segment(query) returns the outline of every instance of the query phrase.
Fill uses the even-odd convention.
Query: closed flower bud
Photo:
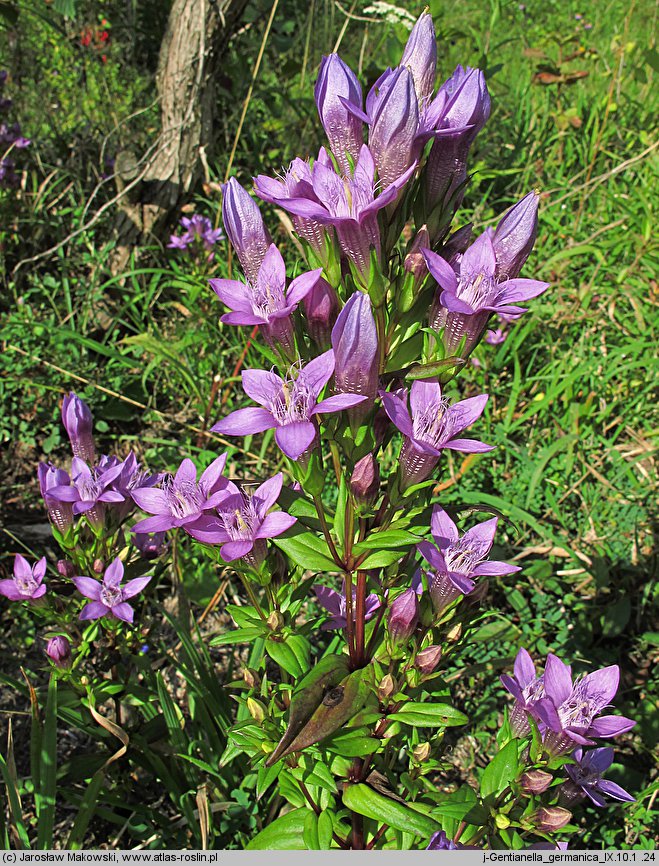
[[[381,702],[386,701],[396,690],[396,684],[391,674],[387,673],[383,678],[378,686],[377,690],[378,696]]]
[[[425,675],[429,675],[433,673],[437,667],[441,659],[442,653],[441,647],[436,645],[432,645],[418,652],[415,661],[415,665],[418,670]]]
[[[380,488],[380,475],[378,462],[371,452],[359,460],[356,464],[350,479],[350,490],[357,504],[367,508],[373,506],[378,497]]]
[[[76,570],[74,565],[71,561],[67,560],[58,560],[56,566],[58,573],[63,577],[69,578],[76,575]]]
[[[540,807],[533,815],[531,819],[533,824],[536,829],[542,832],[551,832],[559,830],[568,824],[572,817],[572,813],[566,809],[556,806],[551,807]]]
[[[64,636],[58,635],[49,640],[46,647],[46,654],[56,667],[63,669],[69,669],[72,655],[70,641]]]
[[[105,571],[104,561],[98,558],[93,561],[92,570],[97,574],[101,574]]]
[[[260,684],[260,678],[256,672],[248,668],[244,668],[242,672],[243,678],[246,684],[251,688],[257,688]]]
[[[93,436],[93,421],[92,414],[87,404],[72,391],[62,402],[62,421],[69,438],[74,456],[80,458],[90,464],[95,462],[96,452]]]
[[[418,763],[424,763],[429,757],[431,753],[431,745],[428,741],[423,743],[419,743],[413,750],[413,754],[414,760]]]
[[[419,17],[410,34],[401,59],[400,66],[407,67],[412,75],[417,96],[420,102],[430,96],[434,88],[437,59],[437,42],[432,17],[428,11],[424,11]]]
[[[350,158],[356,163],[363,141],[363,122],[346,108],[344,100],[353,105],[360,111],[362,106],[362,88],[356,76],[337,54],[330,54],[322,59],[314,94],[318,112],[332,151],[342,171],[347,175],[351,170]]]
[[[424,224],[417,233],[410,249],[404,260],[404,267],[406,271],[413,274],[416,283],[419,284],[428,272],[424,257],[421,250],[430,246],[430,240],[427,227]]]
[[[389,78],[386,84],[386,88],[378,100],[370,126],[369,147],[374,159],[382,186],[387,187],[401,176],[414,162],[414,145],[419,123],[418,101],[411,72],[406,67],[399,67]]]
[[[378,388],[379,345],[376,325],[372,310],[370,297],[357,290],[349,299],[339,315],[332,331],[331,341],[335,356],[335,392],[363,395],[368,399],[347,411],[351,424],[359,424],[372,408]]]
[[[540,794],[547,790],[554,778],[551,774],[541,770],[531,770],[524,773],[520,779],[520,786],[523,791],[528,794]]]
[[[245,275],[250,282],[256,283],[261,265],[272,242],[271,238],[264,224],[258,205],[233,176],[223,188],[222,216],[227,235],[235,250]]]
[[[313,340],[321,349],[326,350],[330,347],[331,332],[336,320],[339,309],[338,297],[334,288],[325,279],[320,279],[303,300],[303,304],[308,327],[308,331]]]
[[[266,717],[266,712],[265,708],[261,702],[251,697],[247,697],[247,706],[250,716],[258,722],[263,722]]]
[[[284,627],[285,621],[283,615],[278,611],[274,611],[267,617],[267,624],[271,631],[275,632],[279,631]]]
[[[496,276],[503,280],[517,278],[534,245],[537,236],[538,224],[538,205],[539,195],[534,191],[527,195],[505,214],[498,224],[492,236],[492,241],[496,257]]]
[[[404,643],[410,638],[418,622],[419,608],[418,597],[415,589],[410,588],[395,598],[391,605],[388,621],[388,633],[393,643]]]

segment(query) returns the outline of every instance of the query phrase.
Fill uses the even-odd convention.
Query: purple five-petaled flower
[[[323,57],[315,87],[314,95],[320,118],[332,150],[343,173],[349,174],[351,167],[351,160],[356,160],[363,142],[363,130],[361,120],[350,110],[352,106],[361,112],[362,100],[362,88],[355,74],[336,53]]]
[[[431,570],[426,572],[430,596],[436,613],[440,613],[451,603],[461,595],[467,595],[474,589],[476,577],[509,574],[519,571],[519,567],[500,561],[486,559],[493,544],[498,522],[497,517],[487,520],[469,529],[461,537],[455,524],[441,506],[435,506],[431,518],[431,532],[435,545],[425,540],[418,545],[418,550],[431,566]]]
[[[492,239],[488,232],[483,232],[462,256],[450,263],[429,249],[424,250],[423,254],[430,273],[439,285],[437,300],[431,313],[431,326],[437,330],[444,329],[443,340],[447,353],[452,354],[460,353],[461,357],[467,357],[482,338],[491,314],[496,313],[517,318],[527,310],[515,305],[521,301],[525,301],[537,296],[546,290],[549,284],[535,280],[521,279],[500,279],[497,275],[497,261]]]
[[[261,406],[236,410],[215,425],[211,431],[233,436],[246,436],[274,428],[277,445],[291,460],[298,460],[312,445],[317,433],[315,417],[319,414],[335,412],[355,406],[367,398],[353,394],[337,394],[318,402],[318,397],[334,372],[335,360],[333,350],[329,350],[301,367],[292,367],[285,380],[273,372],[258,370],[251,370],[242,372],[242,382],[245,393]]]
[[[143,590],[152,578],[152,576],[141,576],[129,581],[123,586],[124,567],[120,559],[116,558],[105,570],[102,582],[86,576],[73,577],[73,582],[82,595],[92,600],[82,610],[79,616],[80,620],[91,620],[109,616],[132,624],[135,610],[125,601]]]
[[[528,713],[539,723],[542,731],[544,726],[537,716],[535,708],[538,702],[545,697],[544,676],[537,674],[534,662],[525,648],[520,648],[515,659],[512,676],[505,674],[500,677],[502,685],[515,699],[515,703],[509,715],[509,720],[513,734],[517,737],[525,736],[531,731],[528,719]]]
[[[282,472],[263,483],[252,493],[242,491],[231,482],[216,507],[217,514],[206,514],[188,530],[191,536],[207,544],[221,545],[220,554],[225,562],[230,562],[243,557],[251,564],[258,565],[264,559],[266,551],[266,539],[278,536],[290,528],[298,519],[282,511],[269,512],[279,496],[283,481]]]
[[[222,302],[233,311],[220,317],[223,323],[235,325],[259,325],[268,344],[272,346],[279,344],[289,358],[294,351],[294,334],[291,315],[298,305],[309,293],[320,279],[321,269],[304,273],[293,280],[286,292],[286,270],[284,260],[276,246],[272,244],[267,251],[254,282],[243,283],[235,280],[219,279],[210,280],[211,287]]]
[[[131,530],[135,533],[146,533],[167,531],[179,527],[187,529],[207,512],[212,510],[220,501],[229,483],[222,473],[226,463],[227,455],[223,454],[212,462],[197,480],[197,470],[192,460],[185,457],[174,476],[165,477],[160,488],[142,488],[131,491],[132,498],[142,510],[153,515],[137,523]]]
[[[410,412],[407,408],[407,390],[396,393],[381,391],[380,395],[387,415],[404,435],[400,458],[401,486],[403,490],[428,478],[438,462],[442,449],[449,449],[469,453],[484,453],[494,448],[477,440],[459,437],[460,433],[476,421],[483,411],[489,396],[481,395],[451,404],[443,397],[440,383],[428,380],[416,380],[410,388]]]
[[[209,219],[198,214],[194,214],[191,218],[185,217],[180,219],[180,224],[186,231],[181,235],[171,235],[168,248],[181,249],[185,249],[197,239],[199,239],[207,252],[212,253],[214,246],[224,235],[221,228],[213,229],[212,223]]]
[[[28,562],[22,555],[17,554],[15,558],[12,578],[0,580],[0,594],[13,601],[33,601],[42,597],[46,592],[46,586],[43,582],[46,570],[46,557],[42,558],[31,567]]]
[[[346,605],[345,582],[343,582],[341,592],[317,584],[312,587],[320,604],[332,616],[321,626],[321,630],[329,630],[347,628],[347,610]],[[376,612],[382,605],[377,595],[370,593],[365,600],[365,620],[371,619]],[[356,616],[356,588],[352,587],[352,602],[353,622]]]
[[[634,798],[620,786],[614,782],[602,778],[613,762],[614,752],[613,748],[596,748],[586,752],[579,746],[572,755],[577,764],[568,764],[565,768],[574,786],[590,798],[592,802],[599,806],[605,806],[606,802],[603,795],[607,795],[619,801],[634,802]]]
[[[74,457],[72,461],[71,473],[72,481],[70,485],[55,486],[48,491],[49,496],[63,502],[72,504],[74,514],[85,514],[92,523],[98,524],[103,521],[105,512],[104,508],[106,504],[124,503],[124,495],[110,487],[123,471],[124,465],[123,461],[107,468],[89,467],[82,458]]]

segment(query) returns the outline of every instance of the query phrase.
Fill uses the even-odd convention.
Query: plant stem
[[[346,604],[346,636],[351,662],[355,662],[354,620],[353,616],[352,575],[350,571],[346,571],[344,577],[344,584]]]
[[[314,495],[313,498],[314,503],[321,525],[323,533],[334,562],[343,570],[344,569],[344,565],[338,553],[330,532],[327,522],[322,501],[319,495]]]
[[[240,578],[252,604],[256,610],[263,622],[267,624],[267,619],[253,590],[249,582],[249,578],[245,577],[242,573],[238,572]]]
[[[356,606],[355,619],[355,663],[359,666],[363,666],[365,659],[365,604],[366,582],[366,571],[358,571],[357,576]]]

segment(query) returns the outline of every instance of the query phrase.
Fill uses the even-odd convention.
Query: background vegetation
[[[442,78],[459,62],[484,68],[492,96],[493,115],[477,142],[463,215],[484,226],[534,186],[542,191],[539,239],[525,273],[553,284],[502,345],[482,347],[466,376],[474,391],[492,394],[482,438],[499,446],[489,458],[456,458],[442,483],[441,502],[486,503],[508,515],[505,554],[525,569],[517,576],[490,581],[494,615],[485,620],[467,665],[457,673],[457,696],[483,736],[463,733],[450,752],[447,780],[469,779],[486,754],[505,700],[497,678],[522,644],[538,657],[551,650],[583,669],[617,662],[623,672],[619,710],[640,720],[636,729],[619,741],[617,779],[639,799],[631,807],[587,810],[582,844],[650,847],[657,785],[659,627],[655,565],[656,437],[657,244],[651,233],[657,205],[657,93],[656,5],[647,0],[530,0],[525,4],[495,0],[432,1]],[[92,405],[102,448],[121,454],[132,448],[155,470],[175,466],[189,453],[203,466],[229,444],[205,432],[231,406],[239,362],[250,366],[249,330],[218,326],[220,309],[205,280],[227,274],[233,263],[223,240],[212,265],[166,247],[167,236],[135,251],[126,269],[114,274],[110,266],[115,221],[113,160],[129,146],[145,152],[159,127],[152,82],[169,4],[24,0],[4,5],[0,58],[11,74],[4,90],[31,146],[15,155],[20,187],[0,190],[0,396],[1,572],[9,573],[13,553],[50,551],[36,477],[39,459],[63,460],[66,448],[58,410],[63,393],[73,388]],[[218,588],[218,573],[182,545],[168,583],[162,584],[152,632],[145,636],[144,677],[159,700],[134,695],[134,726],[128,757],[98,769],[121,743],[64,694],[45,722],[58,713],[61,737],[55,837],[60,844],[173,847],[210,840],[219,846],[233,844],[257,825],[255,774],[217,765],[231,704],[219,684],[235,678],[236,659],[206,652],[193,627]],[[387,63],[395,64],[408,34],[403,20],[425,4],[280,0],[269,28],[272,3],[255,0],[226,49],[218,91],[217,157],[206,165],[204,181],[186,208],[219,221],[220,184],[229,169],[246,185],[253,174],[276,172],[294,157],[315,152],[320,143],[312,89],[320,57],[335,47],[368,84]],[[48,678],[32,620],[2,600],[0,725],[13,721],[14,780],[30,822],[29,693],[17,667],[16,646],[25,646],[29,683],[42,689]],[[276,471],[278,457],[267,436],[245,446],[252,475]],[[296,255],[279,214],[268,211],[269,226],[291,263]],[[228,622],[221,601],[200,625],[216,631]],[[199,818],[211,799],[213,814],[210,831]],[[247,98],[245,124],[234,139]],[[98,760],[98,741],[108,753]]]

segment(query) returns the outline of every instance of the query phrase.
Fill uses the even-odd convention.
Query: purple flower
[[[460,433],[476,421],[483,411],[489,396],[480,395],[450,405],[442,395],[441,387],[438,382],[429,380],[417,380],[411,385],[410,396],[411,418],[407,406],[407,389],[400,389],[399,393],[380,391],[384,407],[390,419],[404,435],[400,458],[401,481],[403,490],[428,478],[438,462],[442,449],[449,449],[469,453],[485,453],[494,447],[473,439],[457,438]]]
[[[331,616],[321,627],[322,630],[344,629],[347,625],[345,582],[343,582],[341,592],[316,584],[312,588],[315,593],[320,604]],[[365,620],[367,621],[373,617],[377,610],[382,606],[377,594],[369,594],[365,599]],[[356,615],[356,590],[353,586],[352,591],[353,622]]]
[[[271,244],[262,262],[255,282],[242,283],[234,280],[214,279],[209,281],[212,289],[224,304],[233,311],[220,317],[222,322],[234,325],[260,325],[264,336],[269,345],[280,344],[284,352],[290,357],[294,351],[294,334],[291,314],[319,281],[322,270],[320,269],[302,274],[293,280],[286,292],[286,272],[284,260],[276,246]]]
[[[424,11],[417,20],[411,32],[402,55],[400,66],[408,68],[412,75],[417,96],[420,103],[424,103],[432,94],[435,82],[437,58],[437,41],[432,17],[428,11]]]
[[[231,482],[217,506],[218,517],[206,515],[189,528],[189,535],[207,544],[222,544],[220,554],[226,563],[243,557],[255,565],[261,564],[266,552],[266,539],[278,536],[290,528],[298,519],[282,511],[268,512],[275,503],[281,491],[283,480],[282,472],[262,484],[252,493],[243,492]]]
[[[530,655],[526,649],[520,647],[514,663],[514,676],[502,675],[500,679],[503,687],[515,697],[515,703],[509,717],[512,730],[516,737],[523,737],[530,733],[530,728],[527,715],[531,713],[543,730],[544,726],[537,716],[536,707],[539,701],[545,697],[544,676],[536,674],[535,666]]]
[[[202,244],[206,251],[212,253],[214,245],[225,235],[221,228],[213,229],[212,223],[209,219],[198,214],[195,214],[191,217],[182,217],[179,224],[186,230],[181,236],[173,235],[170,236],[170,242],[167,246],[170,248],[185,249],[192,244],[198,239]]]
[[[428,249],[423,252],[429,270],[439,287],[439,312],[435,320],[429,324],[437,330],[444,329],[443,339],[446,350],[450,355],[460,351],[461,357],[467,357],[480,340],[492,313],[518,317],[527,310],[514,304],[537,296],[546,290],[549,284],[533,280],[521,279],[499,280],[496,273],[497,265],[494,247],[489,234],[485,231],[462,255],[459,262],[453,265]]]
[[[457,850],[465,847],[449,839],[444,831],[442,830],[433,834],[427,847],[426,850]]]
[[[505,342],[507,338],[507,333],[500,328],[492,330],[487,330],[485,337],[485,342],[491,345],[499,345]]]
[[[388,620],[388,634],[394,644],[407,642],[415,630],[419,616],[419,603],[417,590],[412,587],[399,594],[391,603]]]
[[[92,523],[99,524],[104,518],[104,504],[109,503],[116,504],[124,501],[124,496],[116,491],[109,488],[122,472],[124,464],[120,463],[108,468],[89,467],[80,457],[74,457],[72,461],[72,483],[68,485],[55,486],[49,490],[49,495],[63,503],[72,503],[74,515],[86,513]]]
[[[137,533],[163,532],[178,527],[183,527],[187,529],[207,512],[212,510],[220,502],[230,482],[222,475],[228,455],[224,454],[214,460],[201,475],[198,482],[196,467],[191,459],[185,458],[180,465],[175,475],[166,477],[161,488],[140,488],[132,491],[132,498],[142,510],[153,515],[139,522],[132,527],[132,532]]]
[[[435,546],[425,540],[418,545],[419,552],[432,565],[432,571],[427,573],[431,599],[436,612],[440,613],[459,596],[471,593],[475,586],[474,578],[480,576],[505,575],[517,572],[520,568],[501,561],[486,560],[493,543],[498,522],[497,517],[487,520],[469,529],[461,537],[454,522],[440,506],[434,506],[431,519],[431,531]]]
[[[67,669],[70,667],[72,655],[70,641],[64,636],[58,635],[53,637],[48,641],[45,652],[48,657],[58,669]]]
[[[133,541],[137,549],[142,557],[147,560],[151,560],[159,557],[164,551],[166,547],[165,540],[166,536],[165,532],[157,532],[153,533],[134,533],[133,537]]]
[[[369,130],[369,148],[377,167],[379,179],[383,186],[387,186],[397,180],[418,158],[418,150],[415,146],[419,123],[418,102],[413,76],[409,69],[401,66],[388,78],[386,87],[379,97],[371,119]]]
[[[92,600],[81,610],[79,620],[91,620],[109,616],[132,624],[135,610],[125,601],[142,591],[151,580],[152,576],[141,576],[129,581],[125,586],[121,586],[124,574],[124,567],[120,559],[116,558],[105,570],[102,583],[92,578],[85,576],[74,577],[73,581],[78,590],[86,597]]]
[[[96,451],[93,436],[93,418],[90,410],[86,403],[72,391],[68,396],[64,397],[62,405],[62,421],[69,438],[74,456],[78,457],[92,465],[96,458]]]
[[[351,170],[350,158],[356,161],[363,143],[363,130],[361,121],[345,104],[352,105],[361,111],[362,101],[362,88],[355,74],[341,59],[337,54],[330,54],[322,59],[314,94],[318,112],[332,151],[342,171],[347,175]]]
[[[46,570],[46,557],[42,558],[31,567],[28,561],[18,553],[14,561],[13,578],[0,580],[0,594],[13,601],[33,601],[42,597],[46,592],[46,587],[43,581]]]
[[[608,715],[596,718],[611,702],[617,691],[619,680],[619,669],[616,664],[591,673],[573,682],[570,666],[565,664],[553,654],[549,654],[545,665],[544,678],[545,697],[537,703],[535,710],[548,729],[544,739],[545,748],[552,754],[562,754],[574,747],[575,743],[579,745],[592,745],[591,737],[613,737],[631,729],[637,723],[625,717]]]
[[[71,504],[51,495],[50,492],[53,488],[70,485],[71,481],[69,475],[64,470],[56,468],[52,463],[40,463],[38,467],[38,478],[41,492],[48,514],[49,519],[60,532],[64,533],[73,524],[73,509]]]
[[[331,333],[339,311],[339,300],[335,290],[325,279],[320,279],[305,297],[303,301],[308,333],[317,345],[322,349],[328,349],[330,345]]]
[[[332,330],[331,339],[335,360],[335,390],[339,393],[364,395],[364,401],[349,413],[351,423],[357,424],[361,422],[371,409],[378,391],[379,349],[377,329],[369,296],[358,290],[350,297],[340,313]]]
[[[537,236],[538,224],[538,209],[539,195],[534,191],[525,196],[502,217],[494,231],[490,231],[496,259],[496,277],[502,280],[517,278],[533,247]]]
[[[573,765],[568,764],[565,768],[573,783],[598,806],[606,806],[606,801],[602,795],[605,794],[619,801],[634,802],[634,798],[618,784],[602,778],[613,762],[614,752],[613,748],[596,748],[584,753],[583,748],[577,747],[572,756],[577,763]]]
[[[242,382],[245,393],[261,407],[236,410],[215,425],[211,431],[232,436],[245,436],[274,428],[277,445],[291,460],[297,460],[311,447],[317,432],[315,416],[319,414],[339,411],[356,405],[367,398],[353,394],[338,394],[327,398],[318,403],[318,397],[334,372],[335,360],[333,351],[329,350],[302,367],[292,367],[285,380],[273,372],[258,370],[251,370],[242,372]]]
[[[160,474],[151,475],[140,467],[135,455],[132,451],[122,464],[122,472],[114,479],[110,488],[124,497],[124,501],[113,506],[118,521],[123,522],[133,508],[133,501],[132,496],[133,492],[139,489],[154,487],[162,479]],[[99,462],[98,470],[101,476],[105,471],[120,463],[116,457],[103,457]]]
[[[223,187],[223,199],[222,212],[224,225],[227,235],[233,246],[246,276],[249,281],[257,281],[260,266],[271,244],[272,240],[264,224],[258,205],[244,188],[232,177]]]

